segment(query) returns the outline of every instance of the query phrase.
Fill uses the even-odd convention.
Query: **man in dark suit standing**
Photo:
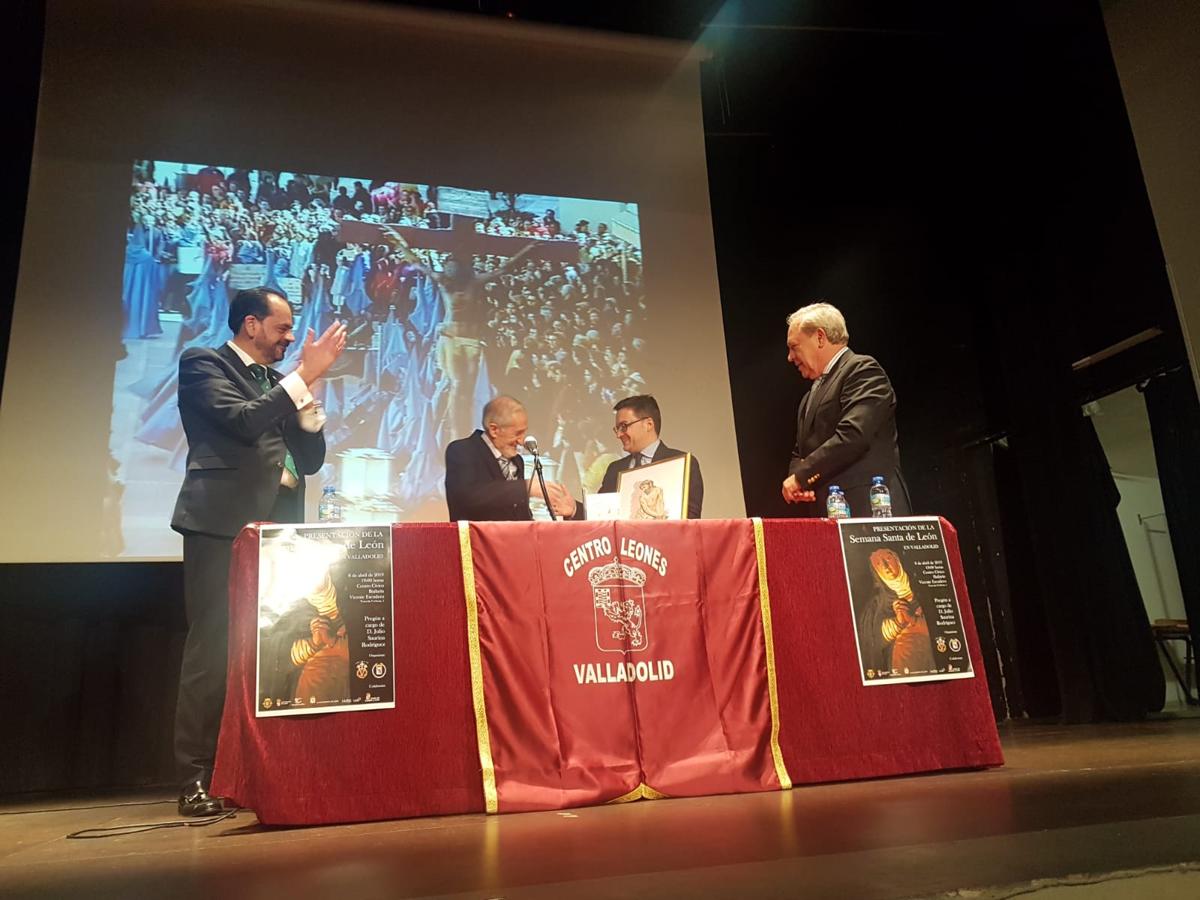
[[[316,472],[325,460],[324,415],[312,398],[309,387],[332,365],[345,347],[345,326],[336,322],[318,338],[308,332],[297,369],[284,377],[269,366],[280,361],[294,339],[292,308],[277,291],[266,287],[239,291],[230,305],[228,323],[235,338],[218,348],[191,348],[180,357],[178,403],[189,446],[186,471],[171,524],[184,538],[185,600],[189,629],[182,662],[175,726],[175,753],[184,784],[177,806],[181,815],[209,815],[222,811],[222,801],[208,793],[225,695],[228,624],[228,581],[233,538],[245,524],[256,521],[303,522],[305,476]]]
[[[895,415],[896,398],[889,380],[876,360],[848,349],[848,333],[843,315],[829,303],[819,302],[798,309],[788,317],[788,359],[813,385],[798,406],[796,443],[781,494],[788,503],[805,503],[804,516],[825,517],[829,485],[839,485],[845,492],[852,516],[871,516],[869,492],[873,476],[883,476],[890,491],[893,515],[910,515],[911,505],[900,466]]]
[[[471,436],[451,442],[446,449],[446,497],[451,521],[465,520],[482,521],[533,520],[528,500],[532,496],[543,497],[537,478],[525,479],[523,458],[519,455],[527,433],[528,417],[524,406],[513,397],[501,396],[490,401],[484,408],[482,419],[483,429],[477,429]],[[547,481],[546,490],[551,510],[562,519],[582,518],[583,509],[562,485]]]
[[[616,492],[620,472],[683,455],[685,451],[670,448],[660,439],[661,413],[655,397],[648,395],[639,395],[624,398],[614,406],[615,418],[614,432],[628,455],[612,462],[606,470],[599,493]],[[698,460],[692,456],[688,489],[687,518],[700,518],[703,500],[703,482]]]

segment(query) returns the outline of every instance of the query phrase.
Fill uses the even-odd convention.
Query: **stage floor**
[[[1158,900],[1200,896],[1200,864],[1200,840],[1200,717],[1124,725],[1088,726],[1009,725],[1000,729],[1008,765],[1002,769],[807,787],[783,793],[640,802],[617,806],[493,817],[470,815],[330,827],[265,829],[247,811],[212,827],[166,830],[102,840],[65,840],[73,830],[174,820],[174,802],[164,792],[15,801],[0,806],[0,896],[7,898],[280,898],[336,897],[340,900],[429,896],[494,898],[693,897],[781,897],[894,898],[933,896],[962,889],[1015,885],[1044,897],[1154,896]],[[1032,882],[1077,874],[1132,872],[1093,888],[1050,886]],[[1016,887],[971,896],[1011,896]]]

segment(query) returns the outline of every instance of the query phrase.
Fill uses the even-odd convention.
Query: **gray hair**
[[[829,342],[837,345],[847,344],[849,339],[848,330],[843,316],[839,310],[827,302],[819,301],[799,308],[787,317],[788,328],[798,327],[810,334],[817,329],[823,329]]]
[[[513,397],[506,395],[500,395],[489,401],[484,407],[482,417],[482,423],[485,430],[490,422],[501,426],[509,425],[516,414],[525,410],[523,404]]]

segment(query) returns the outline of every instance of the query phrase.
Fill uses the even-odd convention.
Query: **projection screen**
[[[581,498],[621,450],[611,431],[613,402],[633,393],[653,393],[663,409],[663,441],[693,452],[704,466],[706,518],[744,515],[708,203],[697,60],[685,45],[355,4],[50,0],[27,214],[0,421],[0,455],[13,514],[0,525],[0,562],[178,559],[181,541],[168,527],[187,452],[174,396],[178,355],[189,346],[217,346],[232,336],[224,320],[237,288],[271,284],[292,303],[299,334],[340,317],[352,327],[348,352],[317,390],[328,415],[326,467],[309,481],[310,506],[329,483],[343,495],[349,521],[445,521],[443,447],[477,427],[482,403],[501,391],[522,398],[554,476]],[[483,340],[468,348],[443,333],[444,303],[433,277],[459,267],[479,279]]]

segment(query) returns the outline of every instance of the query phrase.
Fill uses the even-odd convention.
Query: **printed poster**
[[[852,613],[854,619],[862,684],[875,685],[974,677],[940,520],[936,517],[903,518],[839,520],[839,527]]]
[[[390,525],[357,526],[337,525],[270,525],[260,528],[256,716],[263,717],[395,708],[393,651],[391,536]]]

